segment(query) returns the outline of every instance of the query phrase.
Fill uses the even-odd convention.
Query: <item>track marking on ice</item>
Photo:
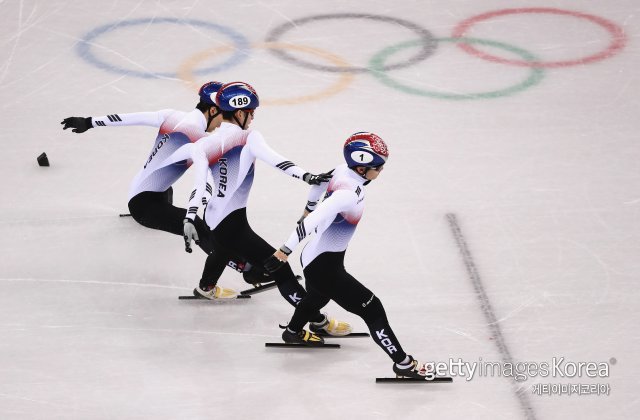
[[[515,363],[502,333],[499,323],[487,294],[475,263],[467,245],[466,240],[459,226],[456,215],[452,213],[448,213],[446,217],[461,255],[468,274],[480,303],[483,314],[500,353],[504,361],[514,365]],[[531,420],[535,420],[536,416],[532,406],[526,393],[526,388],[513,380],[512,383],[514,391],[526,418]]]

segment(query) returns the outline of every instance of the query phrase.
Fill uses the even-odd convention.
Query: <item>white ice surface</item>
[[[550,1],[292,1],[11,1],[0,1],[0,76],[2,147],[0,217],[0,419],[378,419],[567,419],[630,419],[638,412],[640,231],[640,150],[638,143],[640,90],[639,3],[634,0],[598,2]],[[609,377],[533,377],[518,383],[507,377],[456,378],[450,385],[376,385],[373,378],[392,375],[388,357],[370,339],[343,339],[341,350],[301,351],[265,349],[264,342],[279,340],[278,322],[287,322],[293,311],[274,290],[237,303],[182,302],[176,296],[189,293],[200,277],[204,255],[184,253],[180,237],[144,228],[117,214],[125,212],[128,184],[148,154],[156,132],[149,128],[97,128],[79,136],[60,129],[62,118],[175,108],[189,110],[196,104],[195,87],[208,80],[251,82],[264,100],[254,123],[275,150],[311,171],[319,172],[340,162],[342,141],[354,131],[375,131],[388,142],[392,156],[380,179],[368,187],[367,208],[347,254],[346,268],[380,297],[404,350],[424,360],[504,361],[506,350],[514,362],[543,363],[561,357],[573,362],[610,362]],[[436,38],[447,38],[460,21],[485,12],[512,7],[549,7],[596,15],[623,27],[627,43],[616,55],[589,64],[546,69],[538,85],[502,98],[451,100],[413,95],[388,87],[367,73],[348,75],[310,70],[272,56],[262,45],[270,29],[300,17],[330,13],[367,13],[408,20],[428,29]],[[469,36],[516,45],[544,60],[557,61],[595,54],[610,45],[610,33],[594,23],[577,17],[548,14],[518,14],[474,24]],[[380,21],[353,19],[313,22],[288,31],[281,40],[315,50],[289,51],[300,59],[324,65],[339,59],[360,67],[386,47],[416,38],[409,30]],[[433,56],[409,67],[388,72],[395,80],[416,88],[461,93],[499,90],[528,78],[529,68],[483,61],[442,40]],[[259,163],[249,206],[250,224],[269,242],[278,246],[288,235],[305,202],[306,188]],[[77,55],[76,43],[95,27],[140,18],[175,18],[205,21],[235,29],[255,46],[240,65],[210,74],[190,76],[189,65],[199,68],[218,65],[232,54],[228,37],[195,25],[151,24],[119,28],[96,39],[91,51],[109,64],[132,70],[177,73],[179,77],[143,79],[98,68]],[[534,395],[533,385],[546,384],[609,384],[611,395]],[[455,215],[470,254],[462,256],[446,216]],[[272,103],[324,91],[337,85],[334,95],[286,105]],[[363,321],[331,303],[326,310],[364,331]],[[192,183],[189,173],[175,186],[176,203],[185,202]],[[219,284],[240,289],[243,279],[228,269]],[[38,167],[35,158],[46,151],[52,167]],[[472,281],[480,281],[488,301],[484,304]],[[391,59],[410,59],[413,50],[402,50]],[[519,58],[497,47],[486,52]]]

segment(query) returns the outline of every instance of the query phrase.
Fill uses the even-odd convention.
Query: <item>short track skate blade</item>
[[[210,299],[199,297],[198,297],[191,295],[187,295],[185,296],[179,296],[178,299],[181,300],[198,300],[215,302],[230,301],[236,300],[239,299],[247,299],[251,298],[251,296],[243,295],[239,295],[234,299]]]
[[[276,283],[275,282],[272,282],[268,283],[262,284],[259,286],[255,286],[249,289],[244,290],[240,292],[240,296],[250,297],[250,295],[262,292],[276,287]]]
[[[315,334],[324,338],[338,339],[341,338],[370,337],[370,334],[365,332],[353,332],[343,336],[337,336],[331,335],[325,332],[320,333],[316,332],[315,333]]]
[[[450,383],[454,380],[450,377],[436,377],[430,380],[423,379],[405,378],[376,378],[376,383]]]
[[[303,344],[287,343],[265,343],[265,347],[276,348],[298,348],[311,349],[334,348],[340,348],[339,344],[326,343],[322,345],[308,346]]]
[[[276,287],[276,285],[275,281],[271,281],[273,282],[268,282],[242,291],[241,290],[240,295],[247,296],[265,291],[272,289]],[[301,281],[302,277],[298,275],[296,278],[297,281]]]

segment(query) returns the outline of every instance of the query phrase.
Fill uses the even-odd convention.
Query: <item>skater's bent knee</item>
[[[358,315],[366,322],[373,321],[382,317],[386,317],[385,311],[381,302],[375,295],[372,295],[370,299],[366,302],[362,303],[362,307]]]

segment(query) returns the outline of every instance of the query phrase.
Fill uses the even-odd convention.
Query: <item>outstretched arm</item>
[[[319,202],[321,198],[324,194],[328,186],[329,180],[330,179],[324,180],[319,184],[317,185],[312,185],[308,194],[307,199],[307,203],[305,207],[303,216],[306,217],[310,213],[314,211]],[[333,176],[334,169],[333,169],[325,174]]]
[[[332,178],[330,174],[323,174],[315,175],[306,171],[270,148],[260,133],[256,131],[252,131],[248,139],[248,146],[255,157],[290,176],[300,179],[311,185],[318,185]]]
[[[71,128],[73,133],[82,133],[93,127],[102,126],[123,126],[142,125],[147,126],[160,127],[172,110],[167,109],[156,112],[148,112],[117,114],[113,114],[97,117],[68,117],[61,122],[64,130]]]

